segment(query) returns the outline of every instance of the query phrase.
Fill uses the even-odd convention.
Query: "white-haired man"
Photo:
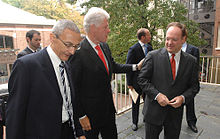
[[[76,110],[82,126],[85,131],[86,139],[97,139],[100,132],[103,139],[117,139],[117,131],[115,121],[115,109],[113,101],[110,80],[111,82],[112,73],[122,73],[127,72],[134,71],[138,70],[141,66],[141,61],[138,65],[124,64],[117,64],[113,59],[108,44],[106,43],[108,35],[110,31],[108,24],[109,14],[104,10],[100,8],[92,7],[84,17],[84,28],[86,32],[86,37],[81,43],[81,48],[70,60],[70,64],[73,68],[72,69],[73,81],[76,81],[76,88],[77,92],[76,96],[78,99]]]

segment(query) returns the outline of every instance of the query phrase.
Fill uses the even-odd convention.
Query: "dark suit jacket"
[[[195,58],[189,54],[181,51],[179,66],[176,78],[177,79],[173,80],[172,75],[171,67],[169,57],[166,48],[161,48],[163,49],[156,50],[149,53],[146,58],[138,78],[138,82],[141,87],[143,91],[147,96],[145,98],[145,102],[143,111],[145,123],[146,122],[156,125],[162,125],[166,116],[168,112],[172,114],[177,117],[182,118],[183,106],[176,108],[169,106],[162,107],[155,99],[159,92],[160,92],[167,96],[169,100],[170,100],[177,96],[183,95],[185,98],[185,103],[187,103],[198,93],[199,89],[198,72],[198,68],[197,63]]]
[[[18,52],[17,58],[19,58],[25,55],[33,53],[32,50],[30,50],[27,46],[26,48],[19,53]]]
[[[188,53],[194,56],[197,60],[198,66],[199,64],[200,56],[199,51],[200,50],[196,47],[192,45],[187,43],[186,53]]]
[[[73,81],[77,82],[76,83],[76,91],[77,105],[76,103],[77,109],[77,114],[79,118],[85,115],[87,115],[90,121],[92,128],[97,127],[103,126],[116,111],[114,106],[112,94],[111,83],[112,73],[118,73],[127,72],[132,70],[132,65],[124,65],[115,63],[111,55],[111,51],[106,43],[101,43],[100,45],[103,52],[107,59],[109,71],[109,75],[105,68],[103,63],[95,51],[89,43],[87,39],[85,39],[81,42],[81,46],[80,50],[75,53],[73,57],[69,61],[72,68]]]
[[[61,93],[59,88],[58,83],[55,72],[48,54],[45,48],[42,51],[28,55],[24,57],[17,59],[13,67],[12,73],[9,80],[8,86],[9,96],[7,109],[6,114],[6,123],[7,139],[60,139],[61,134],[62,116],[62,106],[63,102]],[[75,125],[78,135],[82,134],[81,127],[78,120],[74,116]],[[73,84],[70,82],[71,95],[73,107],[75,106],[75,93],[72,86]],[[69,69],[67,66],[66,70],[68,73]]]
[[[135,44],[131,47],[129,49],[127,56],[126,64],[138,64],[145,56],[145,54],[139,42]],[[126,74],[127,78],[127,83],[129,86],[133,86],[136,91],[141,95],[142,93],[141,89],[138,84],[137,82],[137,78],[139,73],[139,71],[134,71],[136,72],[130,72]],[[150,46],[147,47],[148,51],[149,52],[153,50],[152,46],[148,45]]]

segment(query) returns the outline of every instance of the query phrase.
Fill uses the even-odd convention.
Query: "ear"
[[[185,35],[182,39],[183,43],[187,42],[186,41],[186,37]]]
[[[55,34],[51,33],[50,34],[50,42],[52,43],[56,38]]]
[[[30,39],[29,37],[26,37],[27,43],[29,44],[31,40]]]

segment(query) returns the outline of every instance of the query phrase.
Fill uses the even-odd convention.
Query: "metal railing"
[[[200,68],[201,66],[200,71],[201,69],[200,74],[200,82],[210,83],[219,84],[220,84],[220,75],[219,77],[220,71],[219,72],[220,68],[220,60],[219,62],[220,56],[200,56]]]
[[[129,93],[127,86],[126,74],[114,74],[114,76],[112,82],[113,97],[116,110],[117,114],[123,113],[124,112],[128,110],[132,107],[132,99],[130,94]],[[141,103],[143,103],[143,101],[141,98]]]

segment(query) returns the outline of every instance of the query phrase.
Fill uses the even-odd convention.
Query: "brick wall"
[[[41,43],[43,47],[44,47],[50,44],[49,34],[50,34],[52,27],[53,26],[49,26],[31,25],[11,25],[9,24],[5,25],[1,24],[0,27],[0,35],[5,35],[13,37],[14,50],[15,49],[19,49],[18,53],[19,52],[24,49],[27,45],[26,38],[25,39],[26,33],[26,32],[32,29],[34,29],[40,32],[41,34]]]
[[[217,0],[216,3],[216,10],[215,15],[216,13],[215,18],[215,23],[214,36],[213,51],[213,55],[216,56],[220,56],[220,48],[217,48],[218,41],[218,37],[220,34],[218,34],[218,30],[220,23],[220,0]]]

